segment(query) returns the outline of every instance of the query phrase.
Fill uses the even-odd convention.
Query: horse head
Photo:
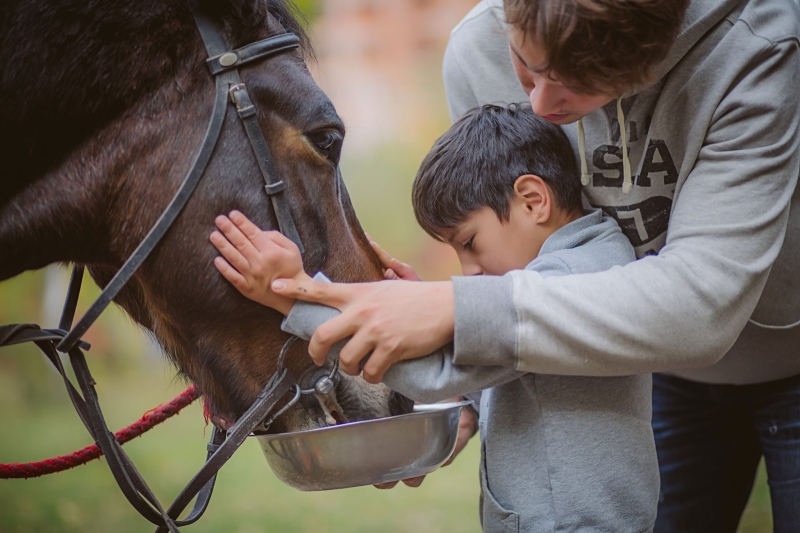
[[[0,148],[5,167],[0,186],[0,247],[9,256],[0,266],[0,280],[55,262],[86,263],[97,284],[104,286],[156,222],[187,172],[202,141],[213,104],[214,82],[204,64],[207,56],[185,0],[145,0],[141,2],[52,0],[37,4],[13,0],[0,7],[0,23],[7,43],[0,51],[0,92],[9,102],[0,109]],[[244,298],[217,273],[212,264],[216,252],[208,241],[216,215],[238,208],[263,229],[277,229],[277,222],[246,133],[234,112],[229,112],[206,172],[175,224],[115,300],[138,324],[152,332],[181,373],[201,389],[214,424],[225,428],[249,406],[276,370],[277,355],[287,336],[280,332],[280,314]],[[331,102],[314,82],[304,62],[313,52],[289,5],[277,0],[204,0],[204,8],[220,21],[231,49],[289,31],[301,36],[301,49],[245,65],[239,71],[253,101],[305,251],[304,264],[310,273],[321,270],[337,281],[380,280],[382,271],[358,222],[337,168],[345,129]],[[337,385],[337,399],[348,421],[385,416],[408,409],[408,402],[382,386],[372,386],[360,379],[342,375]],[[327,425],[325,414],[314,396],[306,396],[272,425],[275,432]],[[298,342],[285,362],[294,375],[312,380],[318,371]]]

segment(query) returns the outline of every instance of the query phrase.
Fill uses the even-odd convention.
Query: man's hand
[[[332,344],[352,336],[339,354],[340,368],[348,374],[359,375],[363,364],[363,378],[370,383],[379,383],[389,366],[401,360],[417,358],[429,354],[453,339],[455,308],[452,282],[424,282],[390,281],[354,284],[326,283],[304,280],[279,279],[272,283],[273,292],[284,297],[320,303],[340,310],[342,314],[319,326],[310,340],[309,353],[316,364],[323,365]]]
[[[392,280],[421,281],[423,280],[410,265],[401,262],[390,255],[367,234],[367,236],[374,252],[375,252],[384,268],[384,278]]]
[[[298,248],[293,242],[277,231],[263,231],[238,211],[232,211],[227,217],[223,215],[216,217],[215,222],[219,230],[211,233],[209,240],[221,252],[221,257],[215,257],[214,264],[221,274],[245,296],[264,305],[274,308],[285,315],[289,313],[294,303],[294,299],[275,294],[271,289],[271,282],[277,278],[289,278],[293,280],[310,280],[303,270],[302,258]]]

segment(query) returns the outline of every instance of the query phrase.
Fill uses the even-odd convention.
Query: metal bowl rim
[[[447,402],[436,404],[426,404],[416,405],[415,408],[422,407],[419,411],[398,415],[359,421],[344,424],[284,433],[272,434],[267,433],[261,434],[249,434],[250,437],[274,439],[293,438],[334,430],[382,423],[387,424],[400,419],[405,419],[416,417],[420,418],[430,416],[433,414],[441,414],[456,409],[461,409],[466,406],[474,403],[469,400],[453,402]]]

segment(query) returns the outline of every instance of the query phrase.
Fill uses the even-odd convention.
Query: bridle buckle
[[[230,86],[229,90],[229,94],[231,102],[235,105],[238,103],[236,98],[235,93],[242,90],[247,90],[243,82],[241,82]]]

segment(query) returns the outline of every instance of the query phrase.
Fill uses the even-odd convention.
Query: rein
[[[273,207],[281,232],[296,243],[302,252],[303,248],[285,197],[285,183],[279,179],[266,141],[257,120],[257,113],[238,71],[240,66],[293,50],[300,45],[297,35],[289,33],[271,37],[231,51],[216,22],[210,19],[190,0],[189,4],[209,58],[206,63],[215,80],[214,106],[203,142],[182,184],[159,219],[79,321],[73,325],[84,269],[82,265],[74,266],[58,329],[42,329],[36,324],[19,324],[0,326],[0,347],[29,342],[35,343],[59,372],[75,409],[107,463],[119,487],[132,506],[146,519],[157,526],[156,533],[177,533],[179,527],[194,523],[201,517],[210,501],[217,473],[256,427],[266,422],[266,427],[308,391],[300,388],[292,374],[281,364],[294,338],[290,338],[281,350],[278,369],[250,407],[226,433],[213,428],[205,463],[166,510],[162,506],[122,448],[121,441],[107,427],[83,350],[91,348],[81,337],[117,295],[165,235],[192,195],[213,154],[222,130],[229,97],[243,124],[265,183],[265,189]],[[58,352],[67,354],[78,384],[79,393],[67,375]],[[275,413],[278,404],[292,388],[296,391],[292,399]],[[196,496],[194,508],[182,521],[177,518]]]

